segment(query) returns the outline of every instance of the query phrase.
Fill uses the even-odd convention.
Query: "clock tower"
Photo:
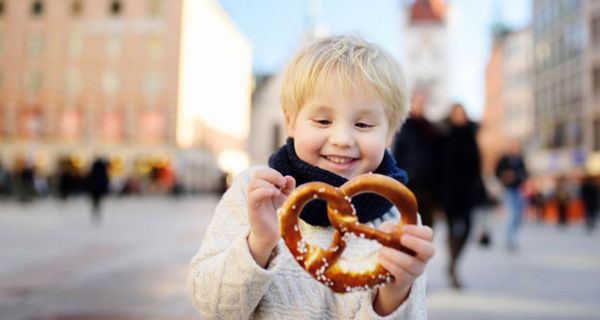
[[[426,97],[425,115],[432,121],[438,121],[445,117],[449,109],[448,92],[448,34],[446,14],[446,8],[442,0],[415,0],[408,8],[405,30],[405,66],[409,87],[414,92],[420,92]]]

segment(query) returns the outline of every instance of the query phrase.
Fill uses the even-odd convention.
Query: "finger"
[[[248,193],[248,203],[252,203],[256,206],[260,205],[261,202],[267,199],[271,199],[273,197],[280,195],[280,190],[271,186],[270,188],[258,188],[253,190]]]
[[[433,257],[435,253],[435,248],[431,242],[431,241],[427,240],[414,236],[410,234],[403,234],[401,238],[401,244],[406,247],[413,250],[418,258],[423,261],[427,261]]]
[[[397,226],[394,224],[388,221],[386,221],[381,224],[380,229],[381,231],[386,232],[388,233],[393,231]]]
[[[294,190],[296,186],[296,182],[294,178],[291,176],[285,176],[286,183],[284,187],[281,190],[283,194],[288,195]]]
[[[425,264],[419,260],[404,253],[400,251],[385,247],[380,250],[379,258],[381,265],[396,277],[401,277],[405,272],[414,277],[417,277],[423,273]]]
[[[264,168],[266,169],[259,170],[256,172],[254,177],[258,179],[264,180],[276,186],[280,189],[285,187],[287,183],[287,180],[279,172],[273,169],[269,168]]]
[[[428,226],[407,225],[403,225],[402,230],[403,234],[409,234],[420,238],[426,240],[432,241],[433,239],[433,230]]]
[[[257,178],[251,178],[247,186],[247,194],[249,194],[255,190],[262,189],[270,189],[279,190],[279,188],[270,182],[263,179]]]

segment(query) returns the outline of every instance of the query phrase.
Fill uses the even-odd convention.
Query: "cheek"
[[[378,136],[374,136],[364,140],[361,144],[361,152],[365,158],[367,158],[373,165],[378,166],[382,159],[386,148],[386,142],[384,137]]]
[[[301,133],[303,134],[296,135],[295,140],[295,149],[297,154],[300,159],[311,164],[313,164],[319,156],[319,151],[322,145],[322,136],[315,134],[310,130],[306,130]]]

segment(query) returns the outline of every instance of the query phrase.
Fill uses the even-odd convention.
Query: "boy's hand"
[[[382,247],[379,254],[379,260],[382,266],[390,272],[394,277],[395,281],[380,288],[374,303],[374,310],[381,315],[386,315],[391,313],[405,301],[408,296],[411,287],[415,279],[420,276],[424,272],[426,264],[435,255],[435,248],[432,243],[433,237],[433,230],[427,226],[403,225],[401,240],[402,245],[416,252],[416,256],[411,256],[405,253],[395,249],[387,247]],[[388,232],[392,231],[396,226],[386,221],[381,227],[381,230]]]
[[[276,211],[283,203],[292,190],[295,188],[295,180],[290,176],[283,177],[277,170],[269,168],[265,168],[257,171],[250,180],[247,186],[247,207],[250,229],[250,233],[248,237],[248,242],[250,250],[257,263],[265,268],[272,251],[280,237]]]

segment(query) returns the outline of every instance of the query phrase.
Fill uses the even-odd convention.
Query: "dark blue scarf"
[[[307,182],[318,181],[324,182],[336,187],[339,187],[348,180],[336,174],[320,168],[311,165],[298,158],[294,146],[294,139],[288,138],[287,143],[274,153],[270,157],[268,162],[270,167],[278,171],[284,175],[289,175],[295,178],[297,187]],[[365,223],[379,218],[389,211],[392,205],[390,202],[379,196],[374,194],[361,194],[353,197],[352,202],[356,209],[360,223]],[[330,225],[326,212],[326,203],[323,201],[312,201],[305,206],[300,217],[306,222],[312,225],[325,227]],[[394,178],[404,184],[408,181],[406,172],[398,168],[396,162],[390,153],[386,151],[380,166],[373,172]]]

